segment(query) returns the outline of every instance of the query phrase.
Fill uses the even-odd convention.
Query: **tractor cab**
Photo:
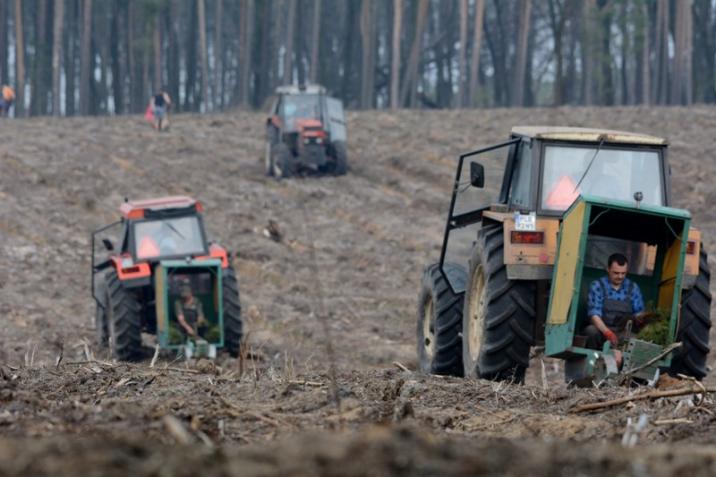
[[[166,349],[182,350],[187,357],[198,354],[214,357],[218,349],[225,346],[233,356],[238,353],[242,331],[237,281],[226,250],[219,245],[208,242],[202,219],[203,208],[200,202],[188,197],[176,196],[148,200],[126,201],[120,206],[121,220],[93,232],[92,238],[92,295],[97,305],[96,319],[98,342],[105,347],[108,343],[114,357],[121,359],[137,359],[141,354],[141,331],[157,334],[157,344]],[[121,242],[120,250],[115,250],[112,238]],[[98,237],[104,245],[104,252],[97,250]],[[105,260],[97,260],[104,253]]]
[[[317,85],[302,85],[277,87],[275,99],[271,105],[270,116],[267,121],[267,154],[266,158],[267,174],[279,177],[289,177],[302,170],[345,172],[345,156],[346,126],[342,102],[338,99],[329,97],[324,87]]]
[[[650,206],[671,206],[670,169],[667,158],[667,141],[659,137],[627,132],[564,127],[514,127],[509,141],[460,156],[440,263],[464,263],[469,260],[475,235],[485,223],[501,223],[506,249],[505,262],[510,279],[550,280],[556,254],[556,238],[563,215],[581,194],[610,200],[633,201],[634,194],[640,194],[640,203]],[[695,281],[698,270],[698,247],[686,262],[687,286]],[[447,275],[447,267],[440,265],[454,292],[462,292],[465,285]],[[700,243],[700,231],[690,229],[690,241]]]
[[[203,209],[202,204],[188,197],[171,197],[159,200],[127,201],[120,208],[124,221],[125,230],[122,245],[122,253],[130,255],[135,261],[155,262],[162,259],[193,257],[207,255],[209,251],[201,215]]]

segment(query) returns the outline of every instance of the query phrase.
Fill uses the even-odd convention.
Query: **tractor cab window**
[[[662,206],[664,201],[661,160],[657,150],[635,150],[617,149],[602,147],[598,152],[596,146],[588,147],[579,147],[550,145],[545,148],[541,198],[541,209],[557,211],[565,211],[576,199],[580,194],[598,196],[605,198],[633,202],[635,192],[642,192],[644,204]]]
[[[180,257],[207,253],[201,226],[198,217],[194,216],[158,220],[150,220],[138,222],[133,225],[135,255],[138,260],[166,257]]]
[[[533,167],[532,150],[531,144],[525,141],[521,143],[517,157],[517,162],[511,184],[510,191],[510,203],[517,208],[529,208],[532,206],[531,195],[532,171]]]
[[[297,130],[296,120],[301,119],[321,119],[320,95],[286,95],[281,103],[281,116],[285,119],[284,127],[287,132],[293,132]]]

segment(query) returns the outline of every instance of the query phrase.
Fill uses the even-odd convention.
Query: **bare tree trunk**
[[[77,42],[76,44],[79,7],[77,0],[68,0],[66,7],[67,12],[66,19],[67,19],[65,52],[65,116],[73,116],[76,111],[76,63]]]
[[[684,61],[684,40],[683,36],[684,30],[684,17],[683,6],[691,3],[684,1],[677,1],[675,7],[674,36],[674,54],[672,62],[673,66],[673,71],[671,84],[670,101],[671,104],[678,104],[682,103],[682,84]]]
[[[283,84],[291,84],[293,80],[293,63],[295,27],[296,19],[297,0],[287,0],[288,6],[288,11],[287,26],[285,42],[285,49],[283,67]]]
[[[656,67],[654,71],[655,77],[655,97],[654,104],[666,104],[668,99],[668,86],[669,58],[668,53],[669,23],[669,0],[657,0],[656,41]]]
[[[375,47],[374,43],[375,33],[375,24],[373,12],[373,0],[363,0],[362,6],[360,28],[361,26],[362,48],[362,64],[361,87],[361,108],[368,109],[373,106],[375,59],[374,51]]]
[[[83,9],[83,22],[82,35],[80,39],[80,47],[81,51],[80,60],[80,84],[79,111],[81,115],[88,115],[90,111],[91,52],[92,32],[92,0],[84,0]]]
[[[31,91],[30,98],[30,115],[41,115],[46,113],[47,103],[47,83],[51,83],[51,78],[46,83],[46,78],[48,74],[48,63],[51,63],[50,53],[48,49],[50,42],[47,34],[48,0],[40,0],[35,4],[36,10],[33,15],[35,27],[34,43],[32,35],[30,38],[30,43],[33,47],[34,53],[32,56],[32,69],[30,75]]]
[[[0,0],[0,82],[3,84],[9,84],[8,57],[8,0]]]
[[[716,20],[713,13],[714,7],[710,1],[696,1],[694,5],[694,19],[695,33],[694,44],[695,48],[693,57],[695,62],[693,70],[696,77],[693,84],[697,88],[694,94],[699,102],[713,102],[716,98]]]
[[[314,0],[314,4],[312,28],[311,35],[312,35],[311,44],[311,61],[310,82],[314,84],[318,82],[319,74],[319,59],[321,30],[321,14],[322,0]]]
[[[402,87],[401,96],[401,104],[405,105],[409,98],[413,96],[413,93],[417,87],[417,76],[420,57],[421,45],[426,22],[429,4],[429,0],[419,0],[413,41],[411,49],[406,72]]]
[[[180,50],[178,26],[178,20],[180,17],[178,0],[170,0],[167,22],[165,28],[168,36],[167,59],[167,82],[168,92],[174,103],[175,107],[179,108],[180,104],[179,100],[181,67],[180,60]]]
[[[161,13],[156,11],[153,23],[154,24],[153,33],[153,50],[154,54],[153,69],[153,92],[156,93],[160,91],[163,85],[162,72],[162,36]]]
[[[202,75],[201,82],[201,101],[204,106],[203,111],[208,111],[210,110],[208,73],[207,43],[206,34],[206,25],[205,4],[205,0],[197,0],[198,14],[199,48]]]
[[[521,0],[520,4],[520,8],[517,46],[514,77],[514,84],[513,105],[518,106],[523,106],[524,104],[526,81],[526,65],[528,58],[527,52],[531,21],[531,0]],[[561,75],[560,67],[557,72]],[[555,39],[555,45],[558,40]],[[555,47],[555,54],[557,49]]]
[[[222,85],[223,69],[222,55],[223,51],[223,19],[223,0],[215,0],[215,33],[213,49],[214,63],[214,74],[213,101],[215,109],[222,109],[224,104]]]
[[[632,102],[632,95],[630,94],[629,67],[629,61],[630,57],[629,52],[631,48],[629,26],[633,24],[633,17],[630,17],[627,2],[620,4],[620,13],[618,21],[621,37],[620,80],[621,78],[621,104],[627,105]]]
[[[258,49],[255,88],[252,104],[259,104],[265,97],[271,93],[272,86],[270,72],[272,63],[271,58],[271,52],[273,51],[271,29],[273,25],[271,20],[272,14],[266,2],[258,2],[258,4],[253,4],[257,11],[257,23],[260,27],[259,35],[257,35]]]
[[[249,98],[252,60],[254,13],[254,0],[244,0],[243,7],[240,36],[241,40],[240,50],[240,60],[239,64],[240,78],[239,82],[240,86],[239,103],[245,107],[249,106]]]
[[[691,105],[693,101],[693,51],[694,53],[693,42],[694,35],[693,28],[693,15],[690,1],[689,0],[684,7],[684,58],[684,104]]]
[[[648,94],[644,90],[648,87],[649,65],[649,25],[648,6],[644,3],[635,6],[634,15],[634,68],[633,95],[632,99],[635,104],[648,104]]]
[[[692,15],[691,8],[691,2],[686,0],[676,1],[676,13],[674,33],[675,41],[675,49],[673,67],[671,98],[672,104],[685,104],[687,105],[691,103],[691,72],[692,36],[691,19]]]
[[[582,72],[583,84],[583,104],[590,105],[594,104],[593,96],[594,84],[593,80],[594,74],[594,58],[596,49],[594,45],[596,39],[595,30],[595,21],[594,17],[596,9],[595,0],[586,0],[583,6],[583,12],[584,24],[582,45],[583,73]]]
[[[390,93],[390,105],[391,109],[396,109],[400,107],[399,96],[400,75],[401,53],[401,38],[402,24],[403,0],[394,0],[394,12],[393,21],[392,44],[391,84]]]
[[[459,0],[459,38],[457,92],[455,100],[455,107],[460,108],[465,107],[465,91],[467,71],[466,62],[467,51],[468,19],[469,15],[468,6],[468,0]]]
[[[112,82],[112,92],[114,104],[114,114],[123,114],[126,110],[124,89],[126,82],[126,74],[124,56],[125,52],[122,46],[122,32],[124,31],[123,24],[124,17],[121,11],[126,7],[115,2],[112,6],[112,14],[110,30],[110,47]]]
[[[64,0],[54,0],[54,4],[53,39],[52,68],[52,84],[53,116],[60,116],[61,112],[60,103],[61,96],[60,91],[61,62],[62,50],[62,45],[64,18]]]
[[[25,100],[24,96],[25,84],[25,47],[23,26],[22,17],[22,0],[15,0],[15,27],[16,59],[16,91],[15,116],[24,116],[25,112]]]
[[[470,74],[468,94],[469,98],[468,104],[473,108],[476,104],[477,90],[479,70],[480,54],[482,43],[482,38],[484,18],[484,14],[485,0],[475,0],[474,26],[472,52],[470,66]]]

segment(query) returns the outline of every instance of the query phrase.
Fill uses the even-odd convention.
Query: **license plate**
[[[525,214],[515,213],[515,230],[520,231],[536,231],[536,214],[533,212],[529,214]]]

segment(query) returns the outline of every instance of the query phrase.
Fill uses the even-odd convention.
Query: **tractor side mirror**
[[[485,177],[484,170],[484,166],[476,162],[471,162],[470,167],[470,182],[473,187],[480,188],[484,188],[484,181]]]
[[[102,242],[104,246],[107,251],[113,251],[114,249],[113,243],[108,239],[103,237]]]

